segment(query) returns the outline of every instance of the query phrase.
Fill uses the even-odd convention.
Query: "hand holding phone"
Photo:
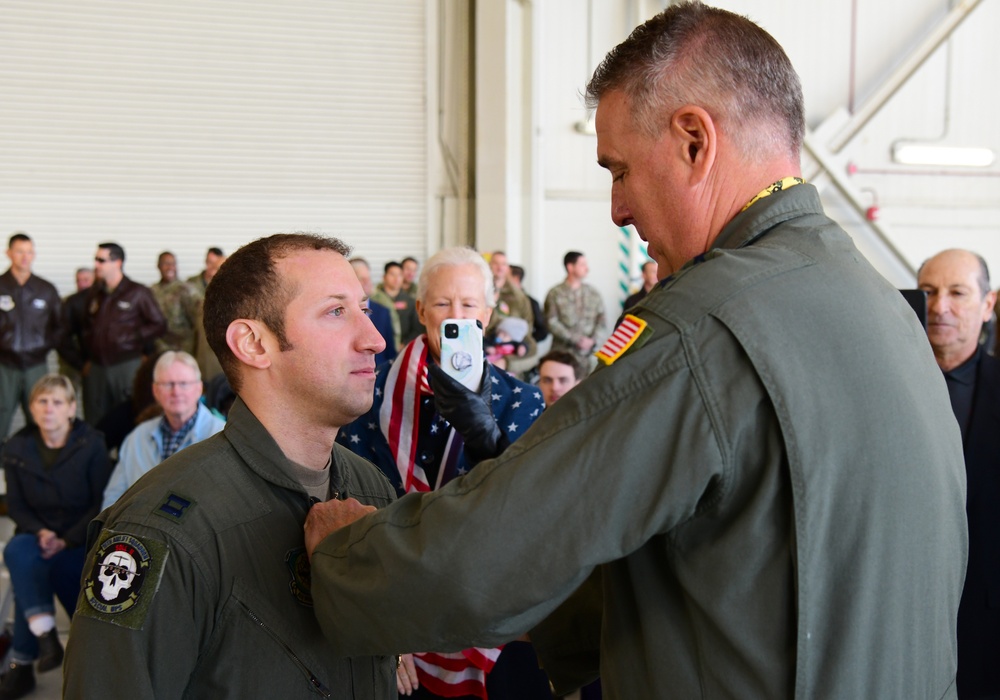
[[[440,327],[441,339],[440,367],[450,376],[474,392],[478,391],[482,380],[483,364],[483,329],[480,322],[474,319],[445,319]]]

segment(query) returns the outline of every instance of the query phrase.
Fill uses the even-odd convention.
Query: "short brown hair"
[[[540,371],[543,364],[550,361],[568,366],[572,368],[575,380],[580,381],[587,376],[587,368],[575,357],[571,354],[564,351],[554,350],[545,355],[539,360],[538,367]]]
[[[277,337],[281,351],[290,347],[285,334],[285,309],[299,291],[278,274],[276,262],[296,252],[312,250],[318,251],[327,250],[337,253],[347,258],[351,248],[338,239],[310,233],[286,233],[260,238],[240,248],[224,262],[206,289],[204,308],[204,325],[206,339],[217,358],[233,390],[238,393],[240,388],[239,362],[228,346],[226,339],[227,328],[234,320],[242,318],[260,321]]]

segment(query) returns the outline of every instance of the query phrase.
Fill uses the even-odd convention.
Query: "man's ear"
[[[710,173],[717,155],[718,135],[714,121],[707,111],[695,105],[684,105],[675,111],[671,118],[669,128],[681,151],[679,155],[690,170],[692,184],[703,181]]]
[[[226,334],[227,345],[239,361],[257,369],[265,369],[271,365],[271,359],[267,347],[264,341],[266,330],[260,322],[247,319],[236,319],[229,324]]]

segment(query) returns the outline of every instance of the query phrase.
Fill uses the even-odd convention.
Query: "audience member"
[[[107,410],[128,397],[135,373],[141,363],[142,355],[151,349],[154,341],[166,332],[166,322],[150,290],[126,277],[123,272],[125,252],[117,243],[108,242],[99,244],[95,257],[97,282],[89,292],[83,334],[88,360],[82,371],[84,379],[84,417],[95,426]]]
[[[545,300],[544,309],[548,327],[553,337],[552,349],[570,352],[589,369],[592,365],[591,358],[597,338],[604,325],[604,304],[597,290],[584,282],[589,270],[585,256],[577,251],[570,251],[564,257],[563,263],[567,275],[564,281],[549,291]]]
[[[206,333],[238,396],[223,432],[179,452],[152,471],[94,522],[83,587],[67,647],[64,694],[68,700],[103,698],[302,698],[329,697],[377,700],[394,698],[395,656],[337,655],[322,635],[311,605],[309,564],[304,551],[303,526],[311,501],[353,497],[380,507],[394,499],[392,488],[373,466],[334,443],[338,429],[369,409],[375,376],[373,358],[384,344],[365,314],[364,293],[345,257],[349,250],[339,241],[306,234],[272,236],[247,244],[228,258],[208,287],[204,307]]]
[[[587,374],[586,367],[573,355],[564,351],[551,351],[539,360],[539,380],[538,385],[547,407],[552,405],[567,392],[578,384]]]
[[[205,332],[202,305],[200,305],[195,337],[195,356],[203,378],[206,382],[210,382],[222,375],[223,370],[218,358],[210,346]]]
[[[656,261],[651,260],[644,263],[641,267],[642,284],[638,290],[626,298],[623,307],[623,311],[628,310],[646,296],[655,286],[658,282],[657,274],[658,268]]]
[[[374,297],[376,302],[394,309],[398,316],[400,324],[400,349],[418,336],[424,332],[415,308],[415,299],[402,290],[402,266],[397,262],[390,261],[384,265],[384,273],[382,282],[377,286]]]
[[[0,278],[0,441],[7,436],[18,405],[22,407],[26,420],[30,423],[29,398],[33,385],[47,372],[46,355],[61,341],[61,300],[56,289],[52,284],[32,273],[35,250],[31,238],[22,232],[10,236],[7,255],[12,265]]]
[[[108,508],[141,477],[170,456],[221,431],[226,424],[199,401],[204,391],[198,364],[190,354],[180,351],[168,351],[161,355],[154,368],[152,392],[157,404],[162,408],[162,416],[144,421],[126,436],[119,451],[119,459],[104,492],[102,508]]]
[[[75,607],[86,553],[84,546],[89,521],[99,512],[101,495],[111,469],[101,435],[75,416],[77,407],[73,385],[65,376],[49,374],[39,379],[32,389],[29,408],[34,422],[13,435],[3,447],[2,460],[6,477],[8,514],[15,523],[15,534],[2,553],[10,575],[15,599],[13,647],[8,670],[0,684],[0,699],[14,700],[30,693],[36,684],[32,664],[36,658],[39,673],[60,667],[64,655],[55,625],[55,596],[72,618]]]
[[[75,274],[75,284],[77,293],[88,289],[94,284],[95,278],[94,268],[81,267],[76,269]]]
[[[186,280],[189,284],[193,285],[198,292],[203,296],[208,285],[219,269],[226,258],[221,248],[215,247],[210,247],[207,252],[205,262],[205,268],[197,274],[190,277]]]
[[[63,299],[61,319],[61,340],[58,348],[60,373],[70,378],[78,396],[82,396],[82,379],[80,372],[85,363],[86,359],[82,336],[84,320],[86,315],[88,290],[94,284],[94,269],[81,267],[75,270],[76,291]]]
[[[643,284],[637,291],[627,297],[623,305],[622,311],[615,323],[616,330],[625,318],[627,312],[636,304],[640,301],[654,288],[657,283],[657,263],[654,261],[648,261],[642,265],[641,269]]]
[[[492,275],[495,294],[495,308],[485,332],[488,344],[501,349],[505,344],[510,344],[510,350],[498,353],[502,356],[512,354],[518,357],[533,356],[537,349],[533,336],[527,332],[521,337],[512,337],[502,326],[504,319],[511,318],[521,319],[526,322],[526,328],[529,332],[535,322],[530,302],[521,290],[509,280],[510,267],[505,252],[496,250],[490,257],[489,265]]]
[[[533,318],[533,325],[532,336],[536,343],[541,342],[550,336],[545,317],[545,315],[538,300],[525,292],[531,306]],[[523,282],[525,271],[523,267],[515,265],[511,265],[509,279],[510,283],[524,293]]]
[[[588,371],[572,354],[562,351],[551,351],[540,359],[538,368],[539,378],[538,384],[548,408],[586,377]],[[567,700],[600,700],[602,696],[599,678],[580,689],[561,697]],[[587,581],[589,583],[573,594],[574,602],[578,608],[585,600],[592,599],[594,605],[599,605],[600,597],[600,586],[598,582]],[[572,619],[564,621],[568,625],[573,625]]]
[[[402,289],[408,294],[415,299],[417,298],[418,288],[417,277],[419,270],[419,263],[414,257],[406,257],[401,261],[401,265],[403,276]]]
[[[150,288],[165,318],[167,326],[166,333],[156,341],[156,349],[182,351],[192,355],[195,351],[195,336],[200,313],[201,295],[192,285],[178,278],[176,258],[170,251],[164,251],[159,254],[157,265],[161,279]]]
[[[983,323],[992,316],[997,293],[990,290],[988,267],[981,257],[968,251],[953,249],[941,252],[924,263],[918,273],[918,286],[927,292],[927,336],[947,385],[952,407],[963,437],[967,484],[967,507],[969,538],[969,555],[964,587],[958,612],[958,660],[957,687],[959,699],[1000,697],[1000,608],[997,597],[1000,593],[1000,416],[997,409],[1000,398],[1000,360],[988,355],[978,342]]]
[[[410,342],[391,366],[379,366],[371,410],[339,432],[338,442],[377,465],[396,487],[398,493],[434,491],[475,465],[477,444],[460,434],[439,415],[427,377],[427,366],[440,362],[440,326],[446,318],[474,318],[486,326],[490,319],[494,297],[491,271],[480,255],[468,248],[446,248],[427,260],[420,276],[417,311],[428,332]],[[398,670],[399,692],[425,698],[462,696],[449,679],[460,673],[470,687],[484,688],[492,700],[521,700],[548,695],[548,680],[539,671],[530,645],[515,641],[502,649],[471,649],[455,653],[407,655]],[[530,386],[487,364],[482,383],[498,425],[502,427],[505,441],[518,439],[542,410],[541,394]],[[419,598],[410,598],[411,605],[421,605]]]
[[[638,28],[601,63],[586,91],[596,114],[598,162],[612,172],[611,211],[616,226],[634,225],[666,278],[635,310],[640,325],[617,351],[603,344],[604,366],[556,402],[514,446],[433,494],[412,494],[375,514],[349,500],[314,504],[306,524],[315,613],[338,654],[493,644],[529,632],[557,692],[571,691],[599,674],[609,697],[954,698],[956,627],[966,556],[965,478],[960,433],[948,413],[948,394],[910,306],[863,257],[843,230],[824,215],[818,191],[798,178],[805,113],[799,80],[778,43],[741,15],[691,1],[673,5]],[[570,615],[570,627],[543,621],[593,573],[601,577],[603,606]],[[467,391],[468,409],[488,413],[480,398]]]
[[[162,414],[162,409],[153,396],[153,372],[156,364],[163,352],[155,352],[144,357],[135,375],[130,395],[107,411],[95,427],[104,435],[105,443],[112,460],[116,462],[121,445],[127,435],[132,432],[139,423]]]
[[[398,353],[396,343],[399,337],[399,320],[394,309],[382,305],[372,300],[373,288],[369,265],[364,258],[354,257],[349,261],[356,274],[364,292],[368,297],[369,316],[376,328],[382,336],[386,343],[385,349],[376,355],[376,366],[390,360],[394,359]]]
[[[204,403],[213,413],[224,420],[228,418],[229,413],[237,397],[224,373],[218,375],[208,382],[205,382],[205,388]]]

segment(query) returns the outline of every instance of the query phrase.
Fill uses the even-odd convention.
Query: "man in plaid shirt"
[[[221,431],[225,423],[199,402],[204,388],[197,362],[190,354],[180,351],[168,351],[161,356],[154,369],[153,393],[164,414],[141,423],[124,439],[119,454],[119,461],[112,474],[105,491],[102,509],[110,506],[133,484],[144,474],[176,452]]]

